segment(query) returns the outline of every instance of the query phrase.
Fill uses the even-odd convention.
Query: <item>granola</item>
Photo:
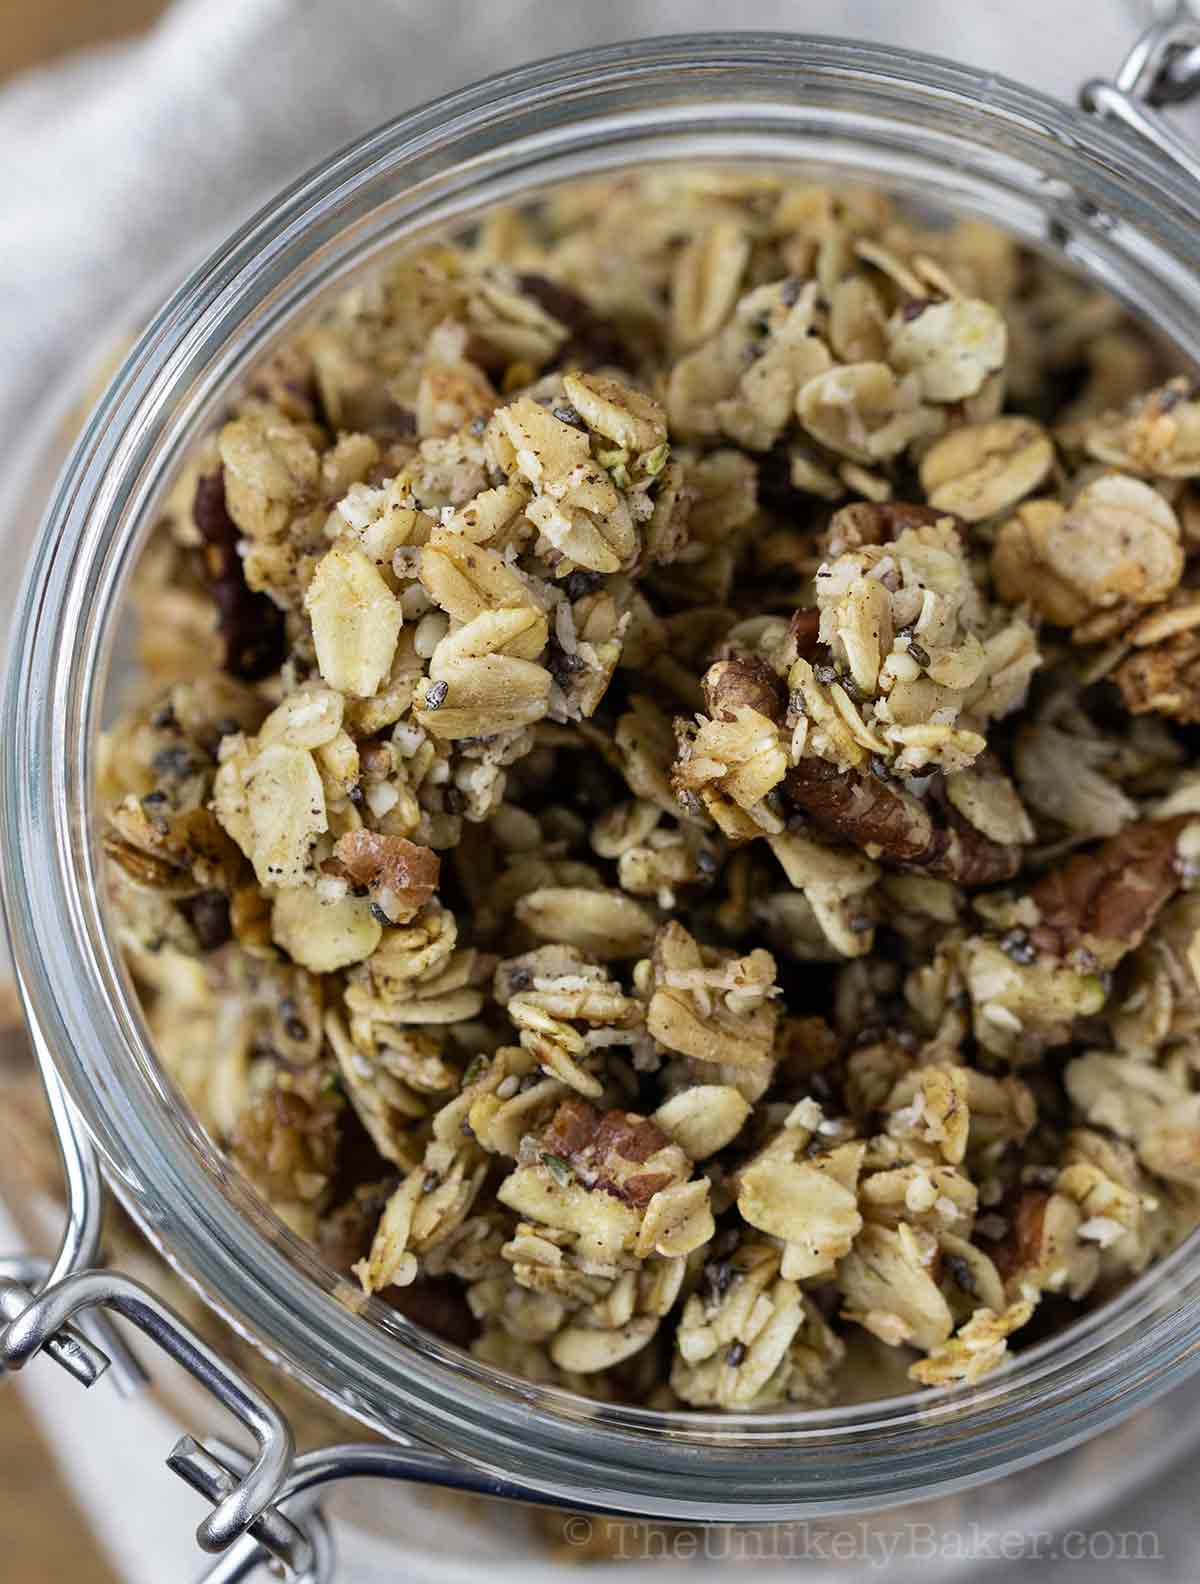
[[[466,241],[410,252],[335,303],[264,366],[183,470],[133,582],[142,628],[138,696],[103,740],[100,771],[113,916],[166,1070],[252,1185],[339,1270],[500,1368],[606,1400],[730,1411],[861,1399],[856,1360],[889,1349],[911,1383],[971,1383],[1168,1251],[1200,1221],[1200,788],[1183,731],[1200,719],[1200,398],[1110,299],[983,224],[919,225],[882,195],[747,173],[647,171],[573,186],[482,222]]]

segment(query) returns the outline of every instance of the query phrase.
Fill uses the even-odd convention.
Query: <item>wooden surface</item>
[[[63,1485],[53,1459],[13,1386],[0,1386],[0,1579],[10,1584],[118,1584],[111,1571],[99,1554],[85,1521]],[[0,0],[0,83],[21,70],[44,63],[63,52],[132,33],[149,25],[163,8],[162,0]]]
[[[28,67],[37,65],[67,51],[124,36],[147,27],[164,9],[163,0],[0,0],[0,80]]]
[[[85,1521],[62,1486],[52,1458],[13,1385],[0,1386],[0,1556],[0,1577],[10,1584],[116,1584],[115,1577],[98,1553]]]

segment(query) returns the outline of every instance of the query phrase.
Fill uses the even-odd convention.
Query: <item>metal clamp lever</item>
[[[111,1368],[118,1385],[136,1389],[147,1378],[107,1319],[108,1310],[128,1321],[182,1366],[251,1432],[259,1449],[253,1460],[219,1442],[203,1446],[186,1435],[167,1457],[168,1466],[214,1506],[196,1533],[203,1550],[224,1553],[206,1577],[214,1584],[247,1578],[266,1561],[282,1562],[301,1584],[333,1584],[336,1564],[332,1537],[317,1505],[318,1493],[331,1483],[365,1477],[430,1484],[525,1502],[558,1504],[542,1493],[411,1442],[386,1446],[350,1443],[295,1457],[292,1431],[279,1409],[235,1368],[220,1358],[173,1310],[138,1282],[97,1267],[103,1189],[96,1155],[62,1087],[35,1024],[31,1033],[60,1147],[67,1188],[67,1212],[62,1244],[53,1265],[22,1255],[0,1260],[0,1379],[44,1351],[87,1385]],[[82,1332],[93,1331],[100,1345]]]
[[[31,1020],[30,1031],[59,1145],[67,1191],[67,1213],[61,1245],[53,1265],[23,1256],[0,1260],[0,1376],[18,1370],[43,1351],[85,1385],[93,1385],[111,1366],[119,1386],[134,1390],[147,1378],[106,1318],[109,1310],[132,1324],[207,1388],[253,1435],[259,1452],[246,1472],[236,1473],[185,1436],[172,1451],[167,1465],[215,1504],[196,1532],[202,1549],[219,1552],[243,1536],[299,1574],[309,1574],[315,1557],[306,1534],[274,1508],[294,1463],[294,1441],[289,1424],[271,1401],[234,1368],[225,1362],[167,1305],[136,1281],[97,1267],[103,1192],[97,1157],[70,1104],[35,1021]],[[82,1334],[82,1326],[97,1334],[100,1344]]]
[[[1106,119],[1117,121],[1165,155],[1194,179],[1200,182],[1200,156],[1160,112],[1165,108],[1190,101],[1200,93],[1200,20],[1188,5],[1179,4],[1173,14],[1154,24],[1138,39],[1113,80],[1095,79],[1086,83],[1078,96],[1082,108]]]
[[[112,1310],[137,1327],[213,1393],[253,1434],[260,1450],[250,1470],[238,1480],[185,1437],[173,1451],[168,1465],[217,1504],[196,1530],[199,1545],[210,1552],[220,1551],[244,1533],[252,1533],[275,1557],[298,1570],[306,1570],[311,1560],[307,1539],[291,1522],[270,1508],[291,1467],[295,1447],[290,1428],[276,1407],[238,1372],[225,1363],[169,1307],[138,1283],[115,1273],[95,1269],[67,1277],[34,1299],[0,1332],[0,1365],[6,1370],[20,1369],[81,1313],[98,1308]]]

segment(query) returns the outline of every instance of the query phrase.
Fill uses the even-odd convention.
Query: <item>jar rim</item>
[[[953,205],[993,192],[1010,220],[1120,290],[1134,277],[1160,325],[1195,355],[1200,285],[1194,277],[1200,189],[1129,139],[1030,89],[925,55],[801,34],[687,35],[586,50],[504,73],[400,117],[335,155],[264,208],[196,271],[155,318],[110,384],[57,483],[23,587],[5,695],[7,730],[0,741],[0,876],[14,959],[32,1014],[121,1198],[169,1259],[218,1311],[314,1388],[380,1429],[422,1438],[579,1505],[709,1521],[850,1512],[949,1491],[1066,1448],[1200,1366],[1200,1263],[1192,1239],[1104,1307],[974,1387],[931,1390],[851,1408],[723,1416],[618,1408],[501,1376],[372,1305],[373,1324],[354,1312],[311,1253],[269,1214],[180,1107],[156,1064],[105,927],[89,799],[94,740],[130,556],[174,467],[236,378],[280,330],[385,246],[570,172],[571,160],[628,164],[728,147],[742,160],[780,151],[854,170],[857,148],[879,159],[895,126],[921,114],[912,149],[895,153],[900,182],[940,184]],[[380,1324],[397,1346],[379,1348]]]

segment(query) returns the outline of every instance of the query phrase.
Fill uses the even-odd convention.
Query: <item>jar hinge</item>
[[[294,1463],[294,1442],[290,1426],[275,1405],[237,1370],[225,1362],[168,1306],[138,1282],[98,1266],[103,1188],[96,1154],[79,1123],[35,1026],[31,1032],[59,1145],[67,1188],[67,1223],[54,1264],[22,1255],[0,1260],[0,1376],[18,1370],[43,1351],[85,1386],[93,1386],[110,1367],[119,1390],[128,1393],[147,1383],[146,1374],[107,1318],[117,1313],[187,1370],[252,1434],[258,1447],[255,1457],[239,1472],[185,1436],[168,1457],[168,1466],[215,1504],[197,1530],[198,1543],[209,1552],[222,1551],[244,1536],[250,1537],[258,1559],[267,1553],[306,1579],[325,1581],[312,1571],[320,1559],[308,1534],[275,1507]]]
[[[198,1544],[208,1552],[221,1552],[200,1584],[239,1584],[272,1560],[283,1563],[297,1584],[335,1584],[336,1562],[332,1536],[316,1501],[327,1485],[360,1478],[423,1484],[527,1503],[613,1510],[578,1498],[567,1503],[414,1442],[342,1444],[295,1456],[293,1433],[284,1415],[244,1374],[218,1356],[180,1316],[142,1284],[100,1266],[100,1230],[104,1191],[97,1156],[64,1090],[37,1025],[31,1017],[30,1030],[58,1140],[67,1189],[66,1225],[54,1263],[23,1254],[0,1259],[0,1380],[44,1351],[86,1387],[109,1371],[123,1395],[139,1390],[150,1378],[107,1318],[110,1312],[121,1316],[183,1367],[251,1433],[258,1447],[253,1459],[221,1442],[182,1437],[165,1460],[173,1471],[214,1506],[197,1530]]]
[[[1081,108],[1117,122],[1152,145],[1200,183],[1200,153],[1176,131],[1161,111],[1171,106],[1185,103],[1200,95],[1200,19],[1189,4],[1179,3],[1173,13],[1148,28],[1137,41],[1113,80],[1097,79],[1085,83],[1079,97]]]

